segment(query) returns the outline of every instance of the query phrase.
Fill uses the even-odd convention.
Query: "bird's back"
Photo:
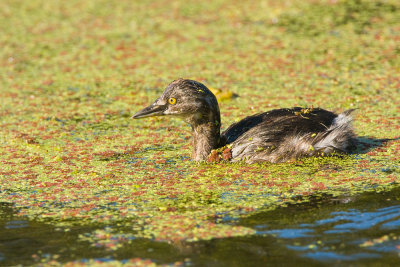
[[[243,160],[250,163],[267,161],[270,162],[283,162],[288,160],[306,156],[327,155],[333,152],[348,152],[354,144],[354,135],[351,125],[351,110],[338,115],[332,112],[317,108],[313,108],[305,109],[296,107],[289,109],[278,109],[263,113],[250,116],[228,127],[221,135],[227,145],[230,145],[232,154],[232,161]]]

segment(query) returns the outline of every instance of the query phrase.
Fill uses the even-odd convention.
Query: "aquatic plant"
[[[312,195],[325,194],[336,195],[357,193],[370,190],[387,190],[399,183],[400,142],[399,138],[400,122],[399,34],[400,24],[392,19],[392,9],[399,10],[398,1],[387,1],[379,7],[379,17],[372,13],[372,8],[353,11],[356,16],[352,19],[341,17],[348,4],[343,1],[334,2],[321,1],[315,6],[309,1],[261,2],[247,1],[238,5],[229,1],[218,1],[207,4],[174,1],[149,3],[145,1],[63,1],[3,1],[0,5],[1,50],[0,95],[1,99],[0,120],[0,202],[12,203],[16,214],[32,220],[43,221],[67,231],[74,225],[102,225],[115,227],[100,243],[98,232],[88,233],[81,238],[92,245],[115,243],[112,236],[123,242],[133,236],[171,242],[188,241],[252,234],[255,230],[225,221],[297,202],[305,202]],[[130,120],[130,116],[161,93],[165,84],[179,77],[192,78],[225,92],[233,92],[240,97],[229,98],[221,104],[222,126],[251,114],[273,108],[293,106],[335,108],[341,111],[355,107],[355,129],[360,138],[357,153],[351,156],[312,159],[280,164],[205,163],[199,164],[190,160],[189,128],[179,120],[154,118],[147,122]],[[321,28],[316,28],[317,34],[293,34],[299,26],[306,32],[317,18]],[[331,22],[321,19],[327,7],[330,19],[335,17],[334,34],[324,29],[332,29]],[[306,14],[302,17],[292,17],[296,12]],[[355,34],[353,28],[362,30],[363,34]],[[363,5],[376,6],[363,0]]]

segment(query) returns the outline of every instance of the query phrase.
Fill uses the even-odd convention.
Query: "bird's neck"
[[[192,158],[197,161],[207,160],[209,155],[212,150],[219,147],[220,139],[220,127],[215,125],[215,123],[210,122],[198,125],[193,127],[193,153]]]
[[[193,131],[193,154],[192,156],[195,161],[200,161],[207,160],[209,155],[212,150],[218,148],[220,145],[220,116],[219,111],[213,113],[213,115],[208,117],[206,121],[198,121],[195,123],[191,124]]]

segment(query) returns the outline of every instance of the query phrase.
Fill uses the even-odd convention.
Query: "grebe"
[[[132,118],[138,119],[153,116],[173,115],[181,118],[192,126],[193,134],[193,159],[197,161],[205,161],[220,160],[222,156],[225,160],[236,161],[242,160],[248,163],[261,162],[267,162],[278,163],[303,157],[326,156],[336,152],[341,153],[349,153],[355,146],[355,135],[351,124],[352,120],[351,114],[352,110],[348,110],[338,115],[332,112],[318,108],[300,108],[300,107],[277,109],[247,117],[238,122],[231,125],[220,135],[220,129],[221,125],[219,108],[217,100],[213,93],[203,84],[194,80],[178,79],[169,84],[161,96],[152,104],[136,113]]]

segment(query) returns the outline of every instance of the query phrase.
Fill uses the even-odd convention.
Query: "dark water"
[[[50,225],[26,220],[13,216],[13,210],[9,204],[0,204],[0,266],[27,265],[39,263],[42,258],[50,258],[54,255],[59,255],[57,262],[84,261],[88,259],[98,259],[105,262],[111,259],[122,261],[137,257],[149,259],[161,264],[180,261],[187,266],[306,266],[400,266],[400,187],[388,192],[381,193],[371,192],[351,197],[331,198],[317,198],[309,204],[296,205],[258,214],[234,223],[257,229],[258,235],[249,237],[230,238],[190,243],[167,244],[137,238],[116,251],[108,251],[102,248],[89,247],[86,242],[78,242],[78,235],[104,228],[104,225],[94,225],[90,227],[73,226],[69,232],[59,231]]]

